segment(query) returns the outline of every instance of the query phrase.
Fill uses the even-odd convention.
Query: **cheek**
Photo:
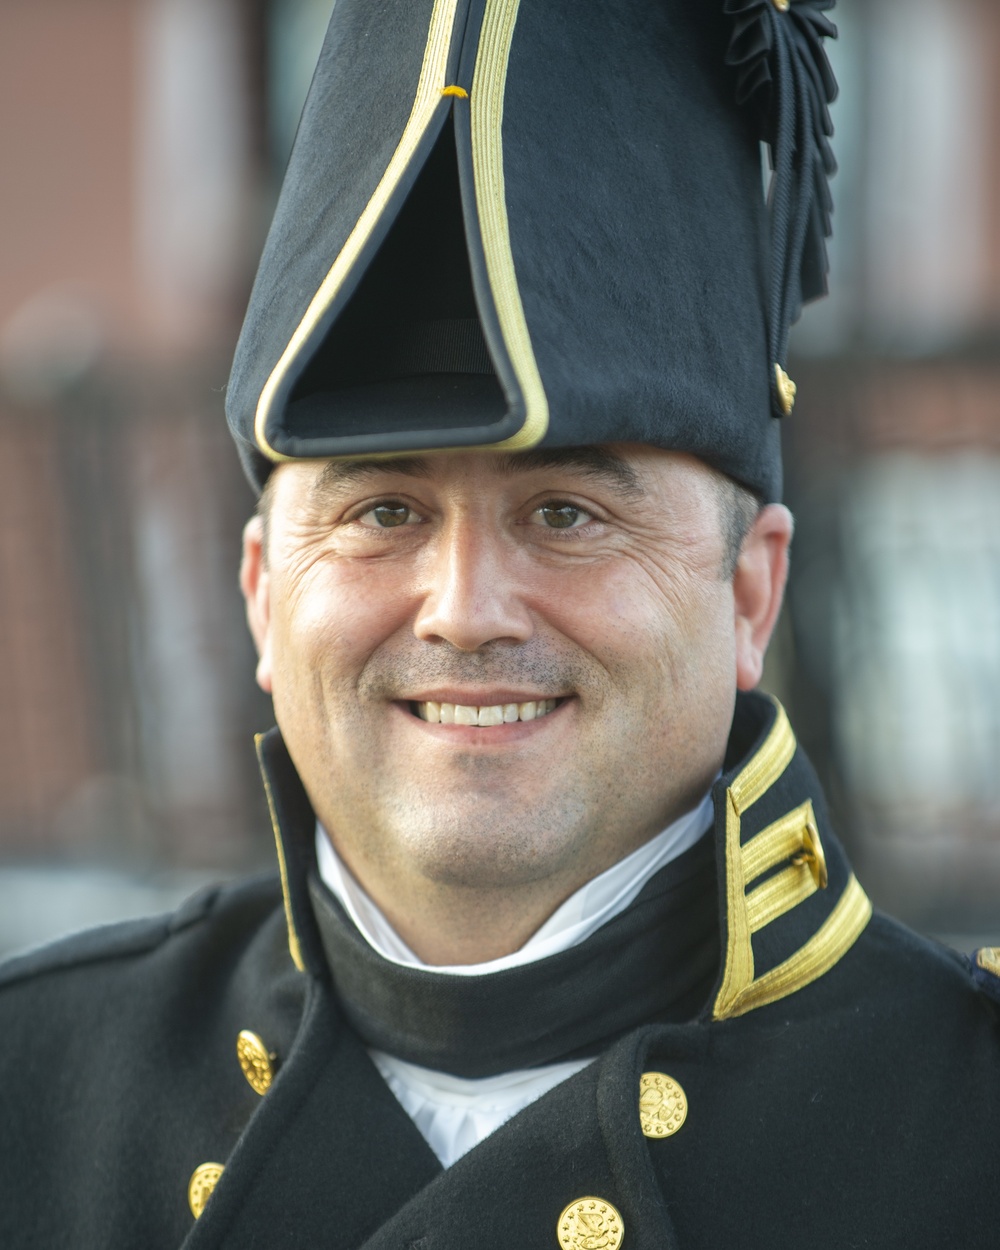
[[[705,757],[714,768],[731,719],[731,695],[736,688],[731,590],[718,579],[692,576],[663,579],[625,559],[599,576],[584,578],[572,596],[573,611],[567,611],[570,594],[552,595],[553,612],[547,619],[599,662],[606,677],[592,693],[603,708],[602,730],[611,741],[617,732],[657,769],[676,770],[689,755],[700,764]]]
[[[542,589],[537,600],[548,622],[597,658],[605,661],[630,656],[635,664],[644,657],[651,668],[683,661],[685,655],[718,645],[726,636],[726,585],[688,573],[671,578],[628,557],[620,557],[599,568],[591,567],[554,579]]]
[[[409,599],[398,570],[378,562],[332,561],[314,568],[281,599],[272,620],[275,669],[310,673],[315,678],[348,677],[358,672],[375,648],[408,621]]]
[[[626,560],[614,560],[602,565],[585,565],[549,574],[532,586],[532,605],[549,625],[586,652],[603,661],[609,651],[616,651],[627,645],[628,638],[643,631],[643,622],[649,613],[649,604],[634,576],[630,576]]]

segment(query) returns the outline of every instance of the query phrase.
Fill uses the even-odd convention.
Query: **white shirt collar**
[[[317,821],[316,846],[319,875],[343,907],[365,940],[384,958],[399,965],[438,973],[471,976],[488,974],[523,965],[564,951],[582,942],[629,905],[656,872],[694,845],[712,826],[714,814],[710,791],[700,803],[649,841],[580,888],[564,902],[519,950],[491,961],[469,965],[442,966],[426,965],[402,940],[381,911],[347,869],[322,826]]]

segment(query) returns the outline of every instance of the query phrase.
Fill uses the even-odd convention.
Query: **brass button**
[[[623,1241],[624,1225],[620,1213],[612,1204],[598,1197],[589,1196],[575,1200],[566,1207],[559,1218],[557,1232],[559,1243],[568,1250],[617,1250]]]
[[[790,416],[794,408],[797,392],[797,386],[780,364],[775,364],[775,371],[776,387],[781,408],[784,416]]]
[[[779,12],[789,12],[791,0],[772,0],[773,5]]]
[[[677,1081],[665,1074],[657,1072],[647,1072],[642,1075],[640,1082],[639,1113],[642,1131],[645,1136],[652,1138],[667,1137],[677,1133],[686,1121],[688,1110],[688,1103],[684,1090]]]
[[[825,854],[810,805],[810,812],[802,833],[802,850],[790,860],[794,866],[807,865],[814,879],[817,889],[826,889],[828,882],[828,872]]]
[[[201,1165],[194,1171],[190,1179],[188,1189],[188,1199],[190,1208],[195,1218],[199,1218],[224,1171],[224,1165],[216,1163],[209,1162]]]
[[[979,949],[976,953],[976,962],[980,968],[996,976],[1000,977],[1000,948],[994,947],[985,947]]]
[[[238,1036],[236,1046],[237,1055],[240,1066],[251,1087],[261,1096],[267,1093],[274,1079],[276,1055],[268,1050],[260,1037],[250,1030],[242,1030]]]

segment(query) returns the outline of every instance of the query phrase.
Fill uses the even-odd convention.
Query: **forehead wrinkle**
[[[544,469],[570,469],[609,485],[625,498],[636,499],[643,497],[645,492],[638,474],[626,460],[606,448],[595,446],[584,446],[573,448],[543,448],[523,452],[497,454],[495,458],[500,472],[509,476]]]

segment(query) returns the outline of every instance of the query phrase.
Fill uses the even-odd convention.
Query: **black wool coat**
[[[817,782],[778,706],[755,696],[740,699],[727,769],[714,791],[721,951],[718,979],[700,1014],[685,1024],[639,1026],[444,1171],[381,1077],[344,1016],[310,908],[306,880],[314,821],[279,737],[265,739],[261,753],[276,826],[281,880],[261,879],[202,893],[171,916],[97,930],[9,962],[0,971],[0,1245],[9,1250],[99,1247],[103,1250],[466,1250],[618,1250],[664,1250],[993,1247],[1000,1241],[1000,1187],[996,1182],[1000,1120],[1000,983],[990,951],[968,961],[873,913],[830,830]],[[262,1095],[245,1078],[234,1044],[244,1028],[264,1041],[275,1076]],[[676,1132],[676,1101],[661,1116],[647,1091],[640,1115],[640,1082],[645,1073],[665,1074],[685,1092],[686,1116]],[[582,1218],[561,1216],[583,1198]]]

